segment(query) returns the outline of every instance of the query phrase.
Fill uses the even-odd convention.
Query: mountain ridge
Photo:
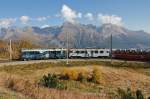
[[[146,48],[150,47],[150,43],[149,45],[150,39],[150,34],[142,30],[136,31],[134,31],[127,29],[124,27],[111,24],[102,24],[104,25],[98,27],[94,25],[90,24],[84,25],[86,24],[74,24],[66,22],[59,26],[52,26],[44,28],[34,27],[36,26],[30,27],[29,26],[20,28],[19,27],[11,28],[1,28],[0,31],[0,40],[2,40],[6,41],[10,39],[15,40],[29,40],[33,42],[38,44],[42,44],[46,46],[53,47],[53,46],[58,47],[65,47],[67,42],[67,34],[68,32],[69,40],[69,47],[72,48],[89,48],[87,47],[96,48],[100,48],[98,47],[105,48],[109,48],[110,44],[110,36],[112,33],[113,37],[113,47],[116,48]]]

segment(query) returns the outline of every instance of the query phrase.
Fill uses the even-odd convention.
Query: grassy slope
[[[150,89],[150,75],[149,77],[150,71],[146,70],[149,69],[150,64],[148,63],[144,63],[124,62],[113,62],[113,64],[107,63],[109,62],[90,61],[82,62],[83,61],[78,62],[80,61],[76,62],[71,62],[71,63],[67,68],[64,62],[56,63],[43,63],[31,65],[13,66],[0,67],[0,74],[3,75],[14,75],[22,79],[27,79],[30,81],[38,82],[41,77],[45,74],[50,73],[59,73],[63,71],[65,69],[63,68],[68,69],[89,70],[94,66],[98,66],[100,69],[103,75],[102,74],[103,81],[104,83],[100,85],[92,84],[88,83],[84,84],[79,82],[73,81],[67,81],[63,82],[68,84],[66,85],[69,86],[69,90],[75,91],[80,92],[78,91],[87,92],[92,92],[97,93],[101,92],[108,93],[114,92],[115,88],[122,87],[120,88],[124,88],[131,85],[133,89],[141,88],[140,89],[144,90],[144,92],[147,96],[150,95],[149,91]]]
[[[0,88],[0,99],[31,99],[29,97],[25,96],[21,95],[23,94],[17,93],[15,92],[5,88],[1,87]]]

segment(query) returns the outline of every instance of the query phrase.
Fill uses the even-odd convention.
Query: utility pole
[[[68,35],[68,31],[66,35],[67,35],[67,54],[66,63],[68,66],[69,62],[69,58],[68,60],[69,56],[69,44],[68,40],[69,42],[68,38],[69,40]]]
[[[10,38],[9,45],[9,60],[12,60],[12,42]]]
[[[112,62],[112,35],[111,33],[110,40],[110,52],[111,64]]]

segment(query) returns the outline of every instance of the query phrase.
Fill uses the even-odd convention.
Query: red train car
[[[140,50],[115,50],[115,52],[114,50],[112,54],[113,58],[118,59],[128,60],[133,61],[150,61],[150,51]]]

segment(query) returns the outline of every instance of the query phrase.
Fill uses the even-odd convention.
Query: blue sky
[[[148,32],[150,32],[150,0],[0,0],[1,1],[0,6],[0,27],[17,26],[22,26],[29,25],[36,26],[57,25],[61,25],[64,21],[68,21],[86,24],[94,24],[99,26],[100,25],[104,23],[112,23],[126,27],[133,30],[138,30],[142,29]]]

